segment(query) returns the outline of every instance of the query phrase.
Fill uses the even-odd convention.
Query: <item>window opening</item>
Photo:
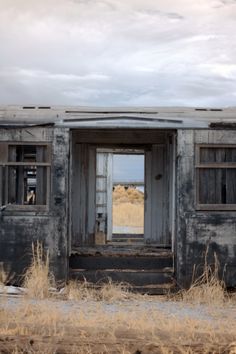
[[[199,209],[236,209],[236,146],[214,146],[211,145],[207,146],[198,146],[197,155],[197,202]]]
[[[50,169],[49,156],[49,145],[34,145],[12,144],[8,144],[6,151],[7,153],[6,161],[1,161],[0,176],[2,183],[3,189],[0,194],[2,204],[11,205],[40,205],[44,206],[48,204],[49,184]]]

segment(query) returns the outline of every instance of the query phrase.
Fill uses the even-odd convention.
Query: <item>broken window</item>
[[[2,189],[0,194],[2,205],[41,205],[43,206],[48,204],[49,184],[50,175],[49,146],[47,145],[35,145],[7,144],[7,148],[4,144],[1,144],[0,149],[5,151],[5,155],[1,154],[0,181],[3,188]]]
[[[226,145],[222,146],[203,145],[198,147],[197,154],[197,203],[200,209],[218,210],[231,209],[236,209],[236,146],[230,146]]]

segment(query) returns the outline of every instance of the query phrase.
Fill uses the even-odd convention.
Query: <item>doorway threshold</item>
[[[107,244],[111,244],[118,245],[118,244],[123,245],[144,245],[144,235],[142,234],[120,234],[116,233],[112,235],[112,239],[109,241],[107,241]]]
[[[111,243],[104,245],[89,246],[73,247],[72,252],[71,250],[71,255],[90,256],[115,256],[120,257],[125,256],[123,257],[130,256],[150,256],[148,257],[157,256],[168,256],[172,253],[171,248],[164,245],[156,245],[148,244],[150,245],[142,244],[125,244],[123,243],[119,244],[110,242]]]

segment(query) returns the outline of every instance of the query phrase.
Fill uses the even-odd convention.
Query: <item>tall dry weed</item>
[[[0,285],[6,285],[10,283],[13,279],[15,275],[15,274],[10,271],[5,269],[4,266],[3,262],[0,262]]]
[[[177,297],[180,297],[184,302],[188,302],[196,304],[205,304],[214,306],[218,305],[219,306],[223,305],[229,298],[226,292],[225,285],[224,281],[219,278],[219,263],[216,255],[214,252],[214,266],[208,264],[209,243],[206,248],[203,271],[199,277],[195,278],[195,270],[194,268],[192,283],[188,290],[181,290],[177,295]]]
[[[0,267],[0,285],[5,285],[7,282],[8,276],[2,267]]]
[[[100,289],[99,292],[99,300],[107,302],[111,302],[122,301],[129,298],[133,297],[134,299],[134,294],[130,293],[128,285],[125,284],[120,282],[121,283],[114,283],[110,280],[109,279],[108,283],[103,284]]]
[[[93,286],[89,284],[85,279],[83,282],[73,281],[69,281],[69,282],[66,286],[63,292],[68,300],[80,301],[83,300],[93,300],[96,298],[95,294],[95,290]]]
[[[50,272],[49,267],[49,254],[48,252],[45,254],[43,247],[41,243],[37,242],[38,243],[32,245],[32,261],[30,266],[27,270],[24,276],[24,286],[27,290],[27,295],[34,298],[40,299],[44,299],[50,297],[50,288],[54,286],[55,284],[53,276]]]

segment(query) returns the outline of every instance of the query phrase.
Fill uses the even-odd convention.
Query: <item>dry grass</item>
[[[157,353],[165,354],[176,353],[206,353],[235,353],[236,331],[235,309],[230,302],[218,295],[217,289],[221,284],[215,281],[217,275],[208,268],[189,291],[181,294],[183,302],[175,303],[179,308],[179,313],[175,315],[163,309],[154,306],[156,299],[130,294],[127,287],[123,284],[114,284],[110,282],[103,285],[98,289],[85,282],[83,283],[70,282],[66,288],[62,299],[33,300],[23,297],[14,308],[5,304],[0,307],[0,352],[7,353],[38,353],[42,354],[61,353],[124,353],[129,354],[140,353],[144,354]],[[33,252],[32,265],[27,273],[25,282],[28,287],[30,295],[41,299],[50,296],[48,288],[52,285],[48,263],[48,256],[44,257],[41,244],[37,244]],[[224,302],[223,309],[215,305],[214,310],[210,306],[205,307],[208,318],[204,317],[195,310],[195,316],[192,316],[187,307],[185,301],[196,304],[210,296],[208,303],[213,301],[212,292]],[[202,285],[207,285],[208,289],[203,288]]]
[[[129,287],[125,284],[121,283],[114,283],[110,280],[108,283],[104,283],[99,286],[98,284],[96,285],[89,283],[86,281],[82,282],[74,281],[70,281],[62,293],[66,296],[66,299],[71,300],[79,301],[83,300],[90,301],[96,301],[112,303],[119,301],[123,301],[127,299],[137,299],[137,295],[134,294],[129,291]]]
[[[0,285],[4,285],[6,284],[8,279],[8,275],[2,267],[0,269]]]
[[[63,290],[63,295],[65,295],[66,299],[69,300],[79,301],[84,300],[94,300],[95,296],[94,290],[91,286],[90,288],[89,285],[86,280],[84,282],[70,281]]]
[[[102,301],[113,303],[117,301],[122,301],[128,299],[134,299],[135,295],[130,292],[129,293],[129,288],[127,284],[121,283],[114,283],[113,284],[111,280],[107,283],[102,285],[99,291],[100,293],[99,299]]]
[[[144,204],[144,193],[137,189],[132,187],[130,187],[127,189],[124,188],[124,186],[119,185],[117,186],[116,186],[113,192],[113,203],[117,204],[122,203]]]
[[[39,299],[44,299],[50,297],[50,288],[55,285],[54,279],[52,275],[49,270],[49,254],[44,255],[43,246],[38,242],[34,245],[32,245],[32,262],[30,266],[27,270],[24,277],[24,286],[27,290],[27,295]]]
[[[223,281],[219,277],[219,265],[218,260],[216,254],[214,254],[214,265],[209,265],[207,259],[209,251],[209,245],[208,243],[205,254],[204,266],[203,271],[201,275],[195,279],[195,271],[194,269],[192,284],[188,290],[182,290],[177,294],[177,298],[180,298],[184,303],[201,304],[206,304],[210,306],[223,306],[229,299],[228,293],[226,291],[225,285]]]
[[[179,314],[173,314],[155,306],[155,301],[161,301],[155,297],[148,301],[147,307],[147,297],[131,295],[125,285],[109,283],[104,285],[97,289],[86,282],[82,284],[71,282],[64,291],[64,300],[58,300],[51,298],[47,300],[32,300],[23,297],[16,306],[12,307],[5,304],[0,306],[0,352],[5,354],[10,353],[38,353],[42,354],[63,353],[124,353],[129,354],[140,353],[144,354],[157,353],[167,354],[174,353],[227,353],[231,354],[236,353],[235,310],[231,302],[227,301],[224,295],[224,289],[217,277],[218,272],[217,263],[214,269],[205,265],[202,277],[198,278],[190,289],[181,295],[182,303],[178,302]],[[41,299],[49,296],[49,288],[52,284],[49,272],[48,256],[44,257],[41,245],[37,244],[33,252],[32,265],[27,273],[25,282],[28,287],[30,295]],[[205,303],[204,317],[195,310],[195,316],[193,316],[186,306],[186,301],[194,304]],[[224,307],[217,306],[213,307],[207,306],[217,299],[214,305],[221,303]],[[32,287],[38,288],[33,291]],[[40,288],[44,289],[41,293]]]
[[[0,262],[0,285],[5,285],[11,282],[14,277],[14,273],[13,273],[9,270],[7,270],[4,268],[3,263]]]
[[[126,190],[123,186],[118,186],[114,189],[113,196],[113,224],[116,226],[144,227],[144,194],[140,191],[136,189],[131,187]]]
[[[113,207],[113,222],[114,226],[123,226],[138,227],[143,228],[144,224],[144,206],[139,204],[125,203],[122,203],[118,204],[114,204]]]
[[[189,315],[182,316],[170,315],[151,307],[139,306],[139,302],[134,302],[127,306],[120,304],[118,310],[108,307],[104,308],[103,303],[85,302],[81,302],[79,306],[64,307],[64,302],[40,301],[35,303],[23,301],[14,309],[4,309],[0,311],[0,350],[5,346],[12,353],[13,349],[19,352],[23,349],[28,353],[130,353],[209,353],[234,353],[236,337],[235,328],[235,318],[231,316],[228,308],[224,308],[229,314],[226,318],[214,313],[214,320],[209,320],[198,318],[193,318]]]
[[[192,284],[188,290],[182,291],[182,301],[185,302],[197,304],[205,304],[213,306],[219,306],[224,305],[225,302],[229,300],[229,298],[222,282],[212,276],[207,283],[202,275],[202,277]]]

